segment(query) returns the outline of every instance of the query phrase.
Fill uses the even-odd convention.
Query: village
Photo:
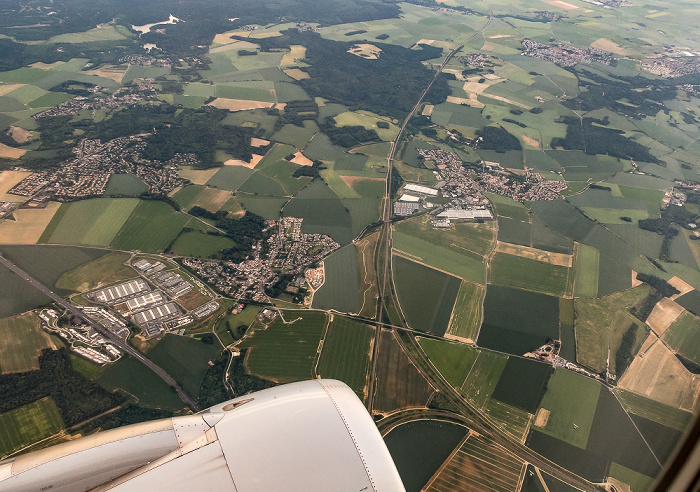
[[[489,202],[482,193],[488,192],[511,198],[517,201],[545,201],[559,199],[563,190],[567,187],[566,182],[546,179],[539,173],[527,171],[524,176],[516,175],[504,169],[498,163],[482,161],[479,165],[466,165],[456,153],[440,150],[417,149],[421,156],[435,164],[439,171],[434,171],[438,180],[437,187],[443,197],[451,198],[450,202],[437,207],[428,200],[438,195],[438,189],[411,184],[404,185],[404,192],[394,206],[394,214],[400,216],[409,216],[416,212],[429,210],[434,219],[431,223],[436,227],[449,227],[451,220],[489,220],[494,217],[489,209]]]
[[[32,174],[9,190],[11,194],[29,197],[41,192],[58,201],[65,201],[103,195],[111,174],[134,174],[148,186],[151,193],[164,194],[183,184],[184,180],[176,175],[178,167],[185,165],[197,165],[198,159],[192,154],[179,154],[164,163],[145,159],[139,155],[146,145],[144,139],[148,134],[113,139],[103,143],[99,139],[83,140],[72,150],[76,157],[57,170],[46,170]]]
[[[560,44],[556,45],[543,44],[529,39],[524,39],[522,42],[523,50],[521,55],[540,59],[550,61],[564,67],[574,66],[579,63],[588,63],[595,62],[609,65],[613,59],[612,55],[606,51],[594,48],[582,49],[569,45]]]
[[[284,217],[276,221],[268,221],[269,227],[276,227],[278,231],[265,242],[259,242],[250,258],[240,263],[217,260],[193,258],[184,258],[181,262],[222,293],[234,296],[237,300],[248,299],[259,302],[269,302],[268,291],[272,288],[278,288],[297,295],[304,292],[307,281],[305,277],[305,270],[341,246],[328,236],[319,234],[306,234],[301,232],[302,218]],[[320,286],[323,282],[318,277],[318,273],[314,272],[309,283]]]

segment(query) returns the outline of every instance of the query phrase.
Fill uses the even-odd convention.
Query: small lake
[[[385,442],[396,465],[407,492],[419,492],[465,436],[468,430],[460,425],[446,422],[426,420],[419,420],[400,425],[387,434],[384,438]]]

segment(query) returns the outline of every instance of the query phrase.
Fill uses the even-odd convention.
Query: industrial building
[[[171,318],[180,314],[180,310],[175,303],[171,302],[148,309],[135,314],[134,316],[134,320],[137,324],[142,325],[157,320],[162,320],[166,318]]]
[[[145,280],[139,278],[114,286],[105,288],[93,293],[91,297],[97,302],[107,304],[114,304],[122,300],[136,295],[142,292],[147,292],[151,290],[148,284]]]
[[[408,202],[398,201],[394,203],[394,215],[401,216],[407,216],[411,215],[415,212],[420,209],[419,203],[413,202]]]
[[[127,302],[127,304],[129,311],[134,312],[147,307],[153,305],[163,302],[165,299],[161,291],[154,291],[141,296],[130,299]]]
[[[415,193],[420,195],[431,196],[438,196],[438,191],[434,189],[424,186],[410,183],[405,185],[404,190],[406,192]]]
[[[470,209],[466,210],[462,209],[446,209],[438,214],[437,217],[441,219],[458,220],[477,220],[475,219],[489,220],[493,218],[493,217],[490,211],[486,209]]]

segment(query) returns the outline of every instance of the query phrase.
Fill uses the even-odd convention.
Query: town
[[[171,159],[163,163],[142,158],[140,154],[146,144],[143,139],[150,134],[144,134],[127,137],[121,137],[102,143],[99,139],[83,140],[72,150],[76,157],[57,170],[46,170],[32,174],[10,189],[9,193],[21,196],[33,196],[40,192],[50,195],[57,201],[65,201],[102,195],[111,174],[134,174],[148,186],[151,193],[158,194],[165,194],[184,183],[183,179],[177,176],[178,167],[184,165],[197,165],[198,159],[192,154],[177,154]]]
[[[254,250],[252,257],[239,263],[227,261],[192,258],[183,258],[182,263],[223,293],[233,295],[237,300],[248,299],[259,302],[269,302],[268,292],[275,287],[293,293],[298,300],[304,300],[301,295],[303,286],[306,285],[305,270],[341,246],[328,236],[319,234],[306,234],[301,232],[302,218],[284,217],[277,221],[268,221],[269,227],[277,227],[277,232],[270,237],[264,245],[261,240]],[[321,285],[322,281],[315,280],[316,285]],[[284,283],[292,285],[279,285]]]
[[[594,48],[582,49],[569,45],[562,44],[554,45],[543,44],[529,39],[522,40],[523,51],[521,55],[550,61],[564,67],[568,67],[573,66],[579,63],[588,63],[595,62],[609,65],[613,60],[612,55],[605,51]]]

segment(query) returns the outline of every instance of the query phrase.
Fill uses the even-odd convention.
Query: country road
[[[6,258],[0,253],[0,264],[4,266],[34,287],[46,295],[55,302],[63,307],[72,314],[82,319],[113,344],[126,353],[138,360],[162,379],[165,383],[174,388],[180,397],[188,406],[194,412],[200,412],[196,403],[178,384],[175,380],[156,364],[146,357],[133,347],[129,345],[114,334],[87,316],[78,308],[57,294]]]

